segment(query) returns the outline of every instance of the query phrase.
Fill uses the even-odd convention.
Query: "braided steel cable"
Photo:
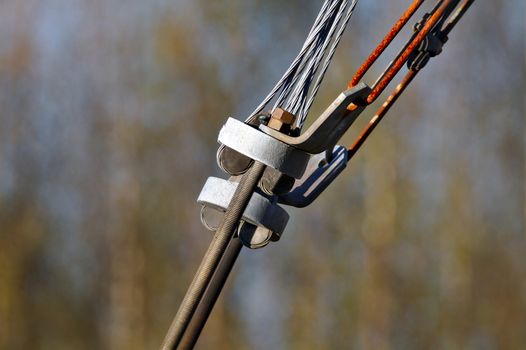
[[[280,79],[272,90],[246,121],[250,121],[265,109],[267,105],[276,95],[281,89],[287,90],[286,88],[290,83],[297,71],[301,69],[300,65],[311,49],[313,44],[320,32],[323,28],[322,23],[327,21],[328,12],[330,11],[333,1],[326,0],[323,5],[314,23],[300,52]]]
[[[325,0],[319,13],[300,52],[275,86],[248,118],[246,122],[253,122],[257,116],[268,108],[269,104],[274,100],[271,111],[278,107],[284,108],[297,116],[297,126],[301,127],[305,121],[312,104],[335,53],[337,47],[351,18],[358,0]]]
[[[322,82],[335,54],[337,47],[352,16],[354,8],[356,1],[348,10],[343,21],[343,25],[340,26],[336,35],[336,38],[330,47],[329,52],[324,62],[320,75],[318,76],[308,100],[307,100],[305,109],[302,112],[301,117],[302,125],[305,121],[309,111],[320,88]]]
[[[318,91],[325,74],[332,60],[335,50],[339,43],[348,22],[352,14],[352,9],[349,9],[346,14],[347,3],[342,3],[335,14],[334,23],[328,30],[324,40],[320,48],[315,53],[313,58],[310,62],[309,67],[303,73],[296,86],[293,94],[285,109],[298,117],[298,126],[301,127],[304,123],[311,105]],[[319,69],[323,61],[323,66]],[[312,85],[313,81],[316,84]]]

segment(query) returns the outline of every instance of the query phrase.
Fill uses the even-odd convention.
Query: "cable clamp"
[[[432,31],[428,34],[425,37],[419,45],[410,55],[407,62],[407,68],[413,71],[418,71],[425,67],[431,58],[437,56],[442,52],[444,44],[448,41],[448,37],[438,29]],[[414,37],[418,34],[424,26],[430,15],[426,14],[414,27]]]
[[[275,203],[275,198],[269,197],[262,193],[256,190],[253,194],[243,214],[241,223],[238,228],[237,233],[244,245],[253,249],[261,248],[269,244],[270,241],[278,241],[285,229],[289,219],[288,213],[281,207]],[[212,231],[216,231],[220,222],[232,199],[238,185],[234,178],[228,180],[212,177],[210,177],[206,182],[198,198],[197,202],[202,205],[201,216],[201,220],[205,227]]]
[[[278,196],[278,202],[285,205],[301,208],[308,206],[331,184],[346,167],[348,162],[348,150],[343,146],[336,146],[328,159],[326,153],[321,153],[312,157],[308,164],[307,169],[304,175],[301,179],[295,181],[294,185],[291,191],[284,195]]]
[[[217,156],[219,166],[225,171],[231,175],[239,175],[245,172],[250,166],[253,160],[258,161],[282,173],[295,178],[301,178],[309,161],[310,154],[275,138],[250,125],[232,118],[229,118],[219,133],[218,142],[224,145],[219,148]]]

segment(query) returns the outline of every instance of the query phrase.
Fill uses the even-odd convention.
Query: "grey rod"
[[[191,321],[194,314],[217,268],[238,225],[244,211],[266,167],[265,165],[259,162],[255,162],[253,166],[243,175],[220,225],[207,251],[191,284],[167,333],[161,349],[164,350],[173,350],[177,349],[183,335]]]
[[[183,336],[178,349],[181,350],[192,350],[196,343],[220,294],[237,259],[243,246],[239,238],[233,238],[226,251],[215,274],[214,275],[193,317],[191,322]]]

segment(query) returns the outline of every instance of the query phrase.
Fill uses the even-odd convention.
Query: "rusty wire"
[[[421,29],[399,53],[397,56],[377,80],[372,87],[372,91],[363,103],[368,105],[374,102],[386,88],[403,66],[411,54],[421,43],[436,25],[440,21],[444,19],[444,17],[449,15],[451,8],[455,6],[460,1],[448,0],[440,0],[437,4]],[[357,84],[390,44],[409,20],[421,6],[424,0],[415,0],[392,28],[379,45],[375,49],[358,70],[349,84],[350,88]]]
[[[420,44],[442,17],[448,8],[452,1],[453,0],[444,0],[436,11],[431,15],[422,28],[403,52],[396,60],[392,66],[375,85],[372,92],[367,98],[367,104],[373,103],[384,90],[403,66],[411,54]]]
[[[419,70],[410,70],[372,118],[352,145],[348,149],[348,156],[349,160],[354,156],[379,124],[394,104],[418,74]],[[433,10],[424,27],[428,27],[427,33],[429,33],[439,21],[444,24],[440,32],[446,37],[473,3],[475,0],[465,0],[459,5],[460,1],[455,1],[439,2]],[[407,14],[411,13],[413,6],[420,6],[419,2],[415,1],[410,8],[402,17],[391,31],[360,68],[349,85],[357,84],[378,57],[377,52],[382,53],[396,35],[392,36],[392,34],[401,28],[397,28],[402,22]],[[418,47],[416,35],[402,50],[408,56]],[[402,61],[399,69],[396,70],[395,75],[408,58],[401,59],[402,53],[397,56],[396,62]],[[385,71],[394,70],[394,63]],[[374,99],[370,103],[368,98],[367,103],[370,104],[378,97],[373,95]],[[383,80],[384,73],[378,81]],[[378,95],[382,92],[385,87],[379,91]],[[409,50],[410,46],[414,48]],[[385,85],[391,81],[389,80]]]
[[[351,159],[356,153],[364,143],[366,140],[382,120],[387,113],[401,95],[409,85],[417,74],[419,71],[409,71],[400,84],[398,84],[394,91],[387,99],[382,106],[373,117],[357,139],[354,143],[348,150],[348,158]]]
[[[423,4],[424,0],[415,0],[412,4],[404,13],[390,31],[357,71],[354,77],[349,83],[349,88],[356,86],[361,80],[365,74],[376,61],[378,58],[391,43],[401,30],[407,23],[414,14],[420,7]]]

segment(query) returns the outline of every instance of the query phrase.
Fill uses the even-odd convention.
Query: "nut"
[[[271,241],[275,242],[281,239],[279,235],[264,227],[259,227],[245,221],[242,221],[238,229],[237,234],[243,245],[251,249],[258,249],[266,247]]]
[[[289,112],[281,108],[276,108],[273,112],[270,120],[267,126],[273,129],[287,134],[291,131],[291,127],[295,120],[295,116]]]
[[[263,192],[271,196],[274,195],[282,195],[287,193],[291,190],[295,183],[295,179],[291,177],[281,173],[279,171],[269,167],[267,167],[260,181],[260,187]]]

